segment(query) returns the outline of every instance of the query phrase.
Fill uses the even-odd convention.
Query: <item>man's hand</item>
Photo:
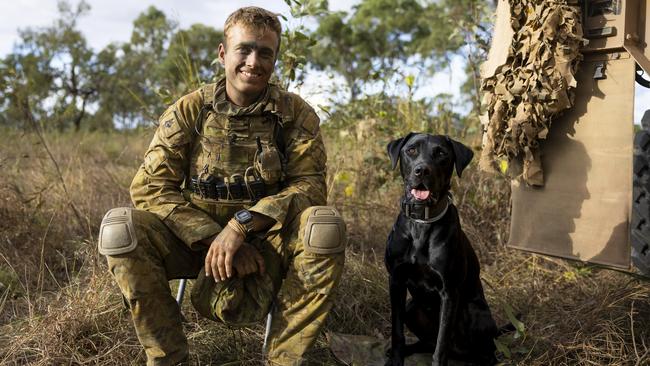
[[[233,258],[244,242],[244,236],[226,225],[221,232],[212,240],[205,259],[205,272],[208,277],[213,276],[216,282],[224,281],[232,276]]]
[[[259,271],[260,274],[263,274],[265,270],[264,259],[255,247],[248,243],[244,243],[237,252],[235,256],[233,264],[239,278],[242,278],[247,275]]]
[[[212,276],[217,282],[226,280],[232,276],[233,259],[238,271],[238,276],[244,276],[240,272],[239,266],[243,266],[240,270],[247,274],[257,271],[254,268],[251,272],[252,267],[257,266],[262,274],[264,271],[264,263],[262,257],[252,245],[247,251],[241,255],[242,264],[238,264],[239,260],[234,257],[244,242],[244,235],[226,225],[220,233],[213,237],[202,240],[205,244],[210,246],[205,259],[205,268],[206,276]],[[253,232],[268,230],[275,222],[272,218],[252,211],[253,217]]]

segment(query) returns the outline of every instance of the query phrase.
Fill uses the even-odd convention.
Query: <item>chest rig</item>
[[[277,108],[279,106],[272,94],[277,92],[274,86],[269,86],[259,102],[247,107],[236,107],[225,98],[225,83],[221,82],[216,84],[209,84],[201,88],[203,104],[194,127],[198,136],[192,152],[190,190],[203,199],[243,204],[253,204],[261,198],[279,192],[283,183],[286,160],[284,156],[284,143],[282,139],[282,111]]]

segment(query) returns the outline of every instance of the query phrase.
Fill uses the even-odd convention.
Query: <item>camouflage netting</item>
[[[510,0],[510,24],[514,32],[505,63],[497,67],[493,75],[484,76],[481,87],[485,93],[483,103],[487,108],[488,121],[485,129],[484,144],[480,165],[482,169],[493,171],[500,161],[508,160],[508,174],[514,177],[521,177],[529,185],[541,186],[544,182],[539,150],[539,139],[545,139],[553,118],[560,112],[572,106],[576,81],[574,77],[579,62],[582,58],[579,49],[583,40],[578,1]]]

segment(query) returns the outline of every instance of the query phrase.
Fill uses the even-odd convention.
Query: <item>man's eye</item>
[[[272,52],[261,52],[260,55],[262,58],[268,59],[272,59],[274,56]]]

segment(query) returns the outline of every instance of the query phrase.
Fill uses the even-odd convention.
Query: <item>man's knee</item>
[[[112,256],[130,256],[129,254],[135,252],[138,247],[147,251],[154,249],[150,244],[152,237],[159,236],[167,229],[159,218],[154,214],[146,211],[134,209],[129,207],[121,207],[109,210],[105,215],[102,221],[100,228],[98,244],[98,250],[100,254],[105,255],[108,259]],[[160,247],[155,245],[153,247]]]
[[[298,237],[305,253],[327,255],[341,255],[345,250],[347,242],[346,228],[345,223],[339,213],[334,207],[328,206],[313,206],[304,210],[300,216],[300,227]]]
[[[130,299],[138,297],[136,293],[154,291],[168,291],[166,287],[166,276],[163,258],[168,254],[163,243],[156,243],[156,231],[164,230],[164,226],[157,216],[148,212],[125,207],[113,209],[107,212],[102,221],[100,229],[98,245],[99,253],[106,256],[109,271],[115,278],[124,295]]]
[[[345,250],[347,242],[345,223],[336,209],[329,206],[313,206],[303,211],[300,216],[300,226],[298,234],[298,253],[294,259],[294,267],[296,271],[297,279],[304,290],[328,293],[337,285],[342,274],[345,258]]]
[[[99,253],[107,256],[125,254],[133,251],[137,246],[137,238],[133,221],[133,209],[126,207],[110,209],[105,215],[101,223],[98,244]]]

